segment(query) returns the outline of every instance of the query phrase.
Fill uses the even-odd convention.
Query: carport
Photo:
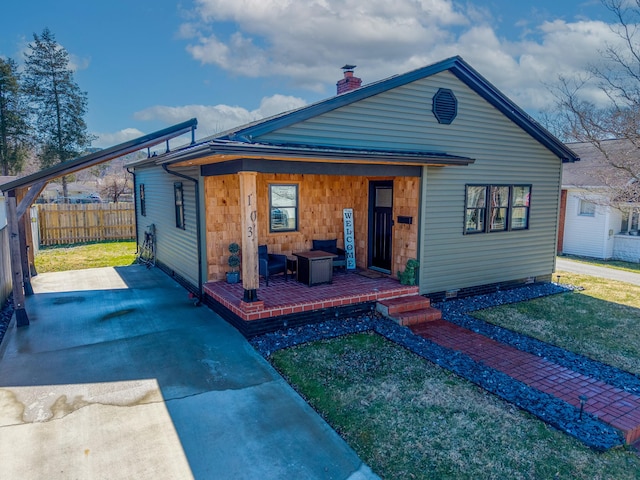
[[[32,325],[29,329],[10,327],[0,348],[0,478],[58,480],[73,478],[114,479],[277,479],[286,478],[360,480],[377,478],[337,433],[323,420],[251,346],[238,331],[207,308],[195,308],[185,289],[161,270],[138,264],[124,267],[92,269],[41,274],[33,279],[34,294],[26,298]]]
[[[30,222],[26,221],[25,214],[49,181],[114,159],[147,148],[149,156],[151,147],[166,142],[166,151],[169,152],[169,140],[191,131],[191,143],[195,143],[195,131],[198,120],[194,118],[187,121],[81,157],[49,167],[33,174],[0,185],[0,189],[7,199],[14,309],[18,327],[29,325],[29,320],[25,307],[25,295],[31,295],[33,291],[31,284],[31,276],[35,274]]]

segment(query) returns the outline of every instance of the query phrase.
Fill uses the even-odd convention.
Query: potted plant
[[[238,283],[240,278],[240,274],[238,268],[240,264],[240,258],[238,254],[240,248],[237,243],[234,242],[229,245],[228,249],[230,253],[228,260],[228,264],[231,269],[232,270],[226,273],[227,283]]]

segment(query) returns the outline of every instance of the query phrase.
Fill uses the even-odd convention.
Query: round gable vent
[[[457,115],[457,99],[451,90],[440,88],[434,96],[432,110],[434,115],[440,124],[451,124]]]

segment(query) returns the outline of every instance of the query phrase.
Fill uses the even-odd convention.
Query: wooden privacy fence
[[[135,213],[133,203],[105,203],[101,204],[38,204],[38,216],[40,239],[40,246],[82,243],[88,242],[114,240],[130,240],[135,238]]]

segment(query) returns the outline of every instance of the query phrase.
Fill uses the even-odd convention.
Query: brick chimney
[[[361,85],[362,81],[360,78],[353,76],[353,70],[357,67],[354,65],[346,65],[341,68],[344,72],[344,78],[337,82],[337,95],[359,88]]]

